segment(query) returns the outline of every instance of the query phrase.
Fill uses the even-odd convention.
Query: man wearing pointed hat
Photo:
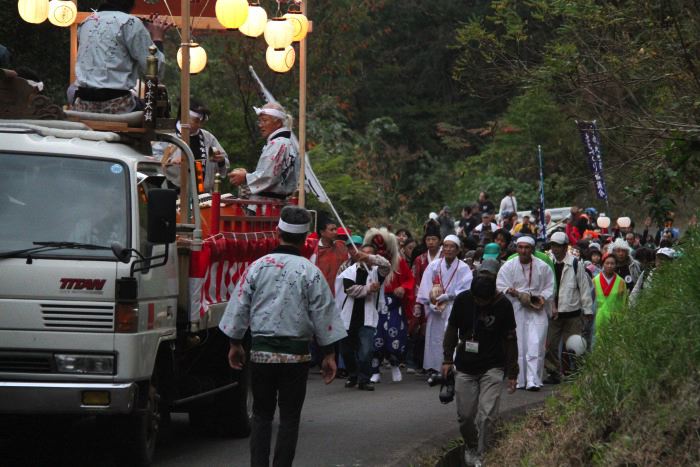
[[[517,383],[518,388],[537,391],[541,388],[544,370],[545,346],[548,328],[548,319],[546,303],[552,300],[554,293],[554,274],[551,267],[544,261],[534,256],[535,240],[529,236],[521,236],[516,240],[517,256],[510,259],[500,268],[497,277],[497,288],[509,298],[513,306],[517,327],[519,373]]]
[[[275,250],[252,263],[236,285],[219,326],[222,332],[230,338],[229,365],[234,369],[242,369],[245,362],[250,361],[253,402],[252,430],[250,442],[251,465],[269,465],[271,432],[276,406],[280,406],[280,421],[274,455],[274,465],[292,465],[297,442],[300,415],[305,397],[310,359],[309,345],[314,335],[324,355],[322,369],[324,382],[328,385],[336,376],[334,344],[346,336],[344,326],[336,310],[334,298],[319,269],[301,255],[300,250],[308,233],[311,216],[307,210],[296,206],[287,206],[282,210],[278,226],[280,244]],[[242,342],[248,328],[253,336],[250,354],[246,355]]]
[[[282,106],[276,103],[267,103],[261,108],[254,108],[258,118],[258,127],[262,137],[267,138],[254,173],[249,173],[243,168],[236,168],[228,174],[229,179],[232,184],[238,186],[247,186],[252,195],[252,200],[259,197],[279,199],[285,199],[294,192],[297,187],[298,176],[300,169],[300,160],[296,149],[292,143],[291,118]]]
[[[428,266],[422,276],[416,302],[422,305],[422,312],[426,317],[425,346],[423,364],[423,368],[431,372],[439,373],[442,368],[443,341],[446,328],[455,298],[458,294],[470,288],[472,277],[472,272],[468,265],[457,258],[462,243],[456,235],[447,235],[443,241],[442,249],[443,257],[432,261]]]

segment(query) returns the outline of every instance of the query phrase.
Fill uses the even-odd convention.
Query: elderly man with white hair
[[[435,373],[440,372],[442,368],[443,341],[445,332],[455,298],[460,293],[471,288],[472,272],[468,265],[457,258],[462,243],[456,235],[449,235],[444,238],[442,248],[443,257],[436,259],[429,264],[423,274],[417,296],[417,303],[421,304],[427,320],[423,368]]]
[[[280,199],[284,199],[295,191],[300,167],[300,160],[296,149],[292,143],[291,124],[291,116],[287,114],[283,107],[276,103],[269,103],[260,108],[254,108],[258,118],[258,125],[261,135],[267,139],[254,173],[249,173],[243,168],[237,168],[231,171],[228,175],[230,182],[235,186],[247,185],[254,197],[262,197]]]
[[[535,240],[529,236],[521,236],[516,241],[518,256],[507,261],[500,269],[497,276],[497,289],[506,294],[513,306],[517,328],[518,356],[519,372],[516,387],[538,392],[543,384],[542,380],[544,371],[545,346],[548,329],[548,319],[546,303],[552,300],[554,293],[554,274],[550,266],[544,261],[534,256]]]

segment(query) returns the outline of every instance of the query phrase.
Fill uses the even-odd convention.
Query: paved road
[[[374,393],[343,388],[343,381],[339,380],[327,386],[323,384],[318,374],[312,374],[309,381],[306,401],[303,412],[295,465],[302,467],[326,467],[407,466],[422,453],[443,445],[459,436],[454,403],[443,405],[438,401],[438,387],[430,388],[423,380],[411,375],[405,375],[402,383],[391,383],[389,371],[385,371],[383,376],[388,382],[379,383]],[[64,423],[58,426],[44,423],[18,436],[0,438],[0,466],[84,465],[88,466],[108,466],[115,465],[105,438],[98,435],[93,421],[87,420],[76,423]],[[189,428],[186,416],[177,414],[173,418],[172,432],[169,440],[157,447],[155,467],[201,466],[248,466],[248,439],[218,439],[192,433]],[[519,391],[512,395],[503,394],[501,411],[535,403],[544,399],[547,391],[536,393]]]

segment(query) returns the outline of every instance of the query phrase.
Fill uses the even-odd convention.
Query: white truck
[[[128,144],[134,138],[107,131],[94,131],[84,124],[60,120],[17,120],[0,114],[0,417],[60,414],[98,416],[99,426],[119,431],[110,439],[121,444],[122,465],[148,465],[152,461],[157,434],[173,412],[188,412],[191,424],[220,435],[248,436],[250,407],[247,370],[232,371],[227,364],[228,339],[216,328],[228,298],[225,293],[208,301],[200,310],[191,309],[203,303],[191,294],[203,287],[193,287],[190,260],[208,240],[203,238],[192,153],[176,137],[152,132],[156,139],[177,145],[189,159],[188,206],[178,215],[175,191],[167,189],[160,162]],[[275,246],[271,236],[261,243],[256,232],[256,248],[248,248],[238,268]],[[229,252],[239,249],[250,234],[238,240],[230,234]],[[243,225],[241,216],[220,216],[231,225]],[[226,276],[225,290],[233,282],[233,276]],[[230,272],[234,261],[228,261],[226,271]]]

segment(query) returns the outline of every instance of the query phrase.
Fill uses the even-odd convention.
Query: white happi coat
[[[289,195],[295,190],[300,169],[300,160],[296,149],[292,143],[290,130],[285,127],[281,127],[269,135],[254,172],[246,174],[246,182],[253,196],[262,193],[273,193],[279,195]]]
[[[554,293],[554,273],[549,265],[533,255],[531,264],[522,264],[517,256],[509,260],[500,268],[497,278],[497,289],[504,293],[509,288],[513,288],[520,292],[527,292],[534,296],[541,296],[548,303],[539,311],[528,307],[524,307],[517,298],[506,294],[513,306],[517,329],[518,355],[519,371],[517,383],[517,387],[522,388],[541,387],[544,368],[545,348],[548,325],[548,316],[547,312]]]
[[[365,291],[360,293],[355,297],[347,294],[343,283],[344,279],[349,279],[356,283],[357,270],[363,266],[359,263],[355,263],[336,276],[335,287],[336,307],[346,330],[350,330],[350,325],[355,298],[365,298],[364,307],[364,316],[363,325],[368,327],[377,328],[379,310],[385,307],[384,286],[380,287],[377,292],[369,293]],[[380,268],[377,266],[369,266],[371,267],[366,283],[380,282]],[[386,265],[390,267],[390,263],[385,260]]]
[[[470,288],[472,279],[472,273],[469,267],[459,259],[455,259],[448,269],[444,258],[439,258],[430,263],[423,274],[417,296],[417,301],[423,305],[423,311],[426,315],[427,320],[423,368],[441,371],[443,359],[443,347],[444,335],[455,298],[458,294]],[[439,276],[445,292],[452,297],[442,312],[435,311],[430,305],[430,292],[433,285]]]

